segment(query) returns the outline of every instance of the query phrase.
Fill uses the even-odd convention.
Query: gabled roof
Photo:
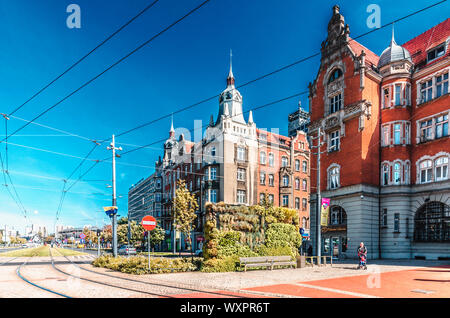
[[[450,38],[450,17],[445,20],[437,25],[414,38],[401,45],[405,48],[410,52],[412,58],[415,65],[426,64],[427,58],[427,51],[446,41],[449,36]],[[449,56],[449,51],[448,48],[445,55],[439,59],[443,58],[445,56]]]
[[[377,64],[378,66],[379,56],[355,40],[354,40],[349,37],[349,39],[348,43],[351,49],[358,57],[363,49],[366,55],[365,60],[366,58],[366,63],[374,65],[376,68]]]

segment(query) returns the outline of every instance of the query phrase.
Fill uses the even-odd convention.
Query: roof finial
[[[172,112],[171,118],[171,122],[170,135],[176,131],[174,131],[173,120],[173,114]]]
[[[232,51],[230,48],[230,67],[229,74],[227,80],[227,85],[229,86],[234,85],[235,79],[234,81],[234,76],[232,70]]]
[[[394,31],[394,23],[392,23],[392,34],[391,45],[394,44],[396,44],[395,40]]]

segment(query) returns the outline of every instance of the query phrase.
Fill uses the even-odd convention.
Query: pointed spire
[[[227,85],[230,86],[234,85],[235,81],[232,69],[232,51],[230,48],[230,67],[229,74],[227,80]]]
[[[170,137],[173,137],[175,134],[175,132],[173,124],[173,114],[172,112],[171,121],[171,127],[169,133]]]
[[[395,41],[394,30],[394,23],[392,23],[392,35],[391,42],[391,46],[394,46],[392,45],[397,43]]]
[[[253,118],[253,114],[251,110],[250,109],[249,115],[248,124],[253,124],[254,123]]]
[[[212,114],[211,113],[209,126],[213,127],[214,125],[214,119]]]

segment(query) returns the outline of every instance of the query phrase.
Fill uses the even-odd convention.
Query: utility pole
[[[112,135],[112,141],[109,147],[107,147],[108,150],[112,150],[112,187],[113,191],[112,196],[112,206],[116,207],[117,202],[116,193],[116,171],[115,162],[116,154],[116,150],[122,151],[122,147],[115,147],[115,137],[116,136]],[[113,214],[112,219],[112,225],[113,245],[113,256],[117,258],[117,211]]]
[[[322,137],[324,134],[320,126],[319,125],[317,137],[311,137],[311,144],[310,148],[317,148],[317,153],[310,153],[317,155],[317,201],[316,224],[316,247],[317,261],[320,265],[321,249],[321,187],[320,183],[321,173],[321,165],[320,161],[321,153],[321,148],[325,142],[322,142]],[[313,146],[313,140],[317,140],[317,146]]]

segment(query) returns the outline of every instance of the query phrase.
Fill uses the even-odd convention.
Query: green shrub
[[[228,257],[220,258],[215,258],[204,261],[202,266],[201,271],[206,272],[230,272],[239,270],[239,257],[237,256],[226,256]]]
[[[151,259],[151,270],[148,269],[148,258],[139,256],[131,257],[114,257],[109,255],[107,256],[102,256],[94,260],[93,265],[97,267],[102,267],[125,273],[141,275],[139,274],[147,274],[179,272],[194,271],[199,270],[201,265],[201,260],[195,257],[193,262],[191,258],[171,258],[157,257]]]
[[[301,244],[301,236],[297,230],[296,226],[288,224],[282,223],[272,223],[274,224],[269,224],[268,228],[266,232],[265,245],[268,247],[283,247],[287,246],[291,247],[295,251],[297,251]]]

